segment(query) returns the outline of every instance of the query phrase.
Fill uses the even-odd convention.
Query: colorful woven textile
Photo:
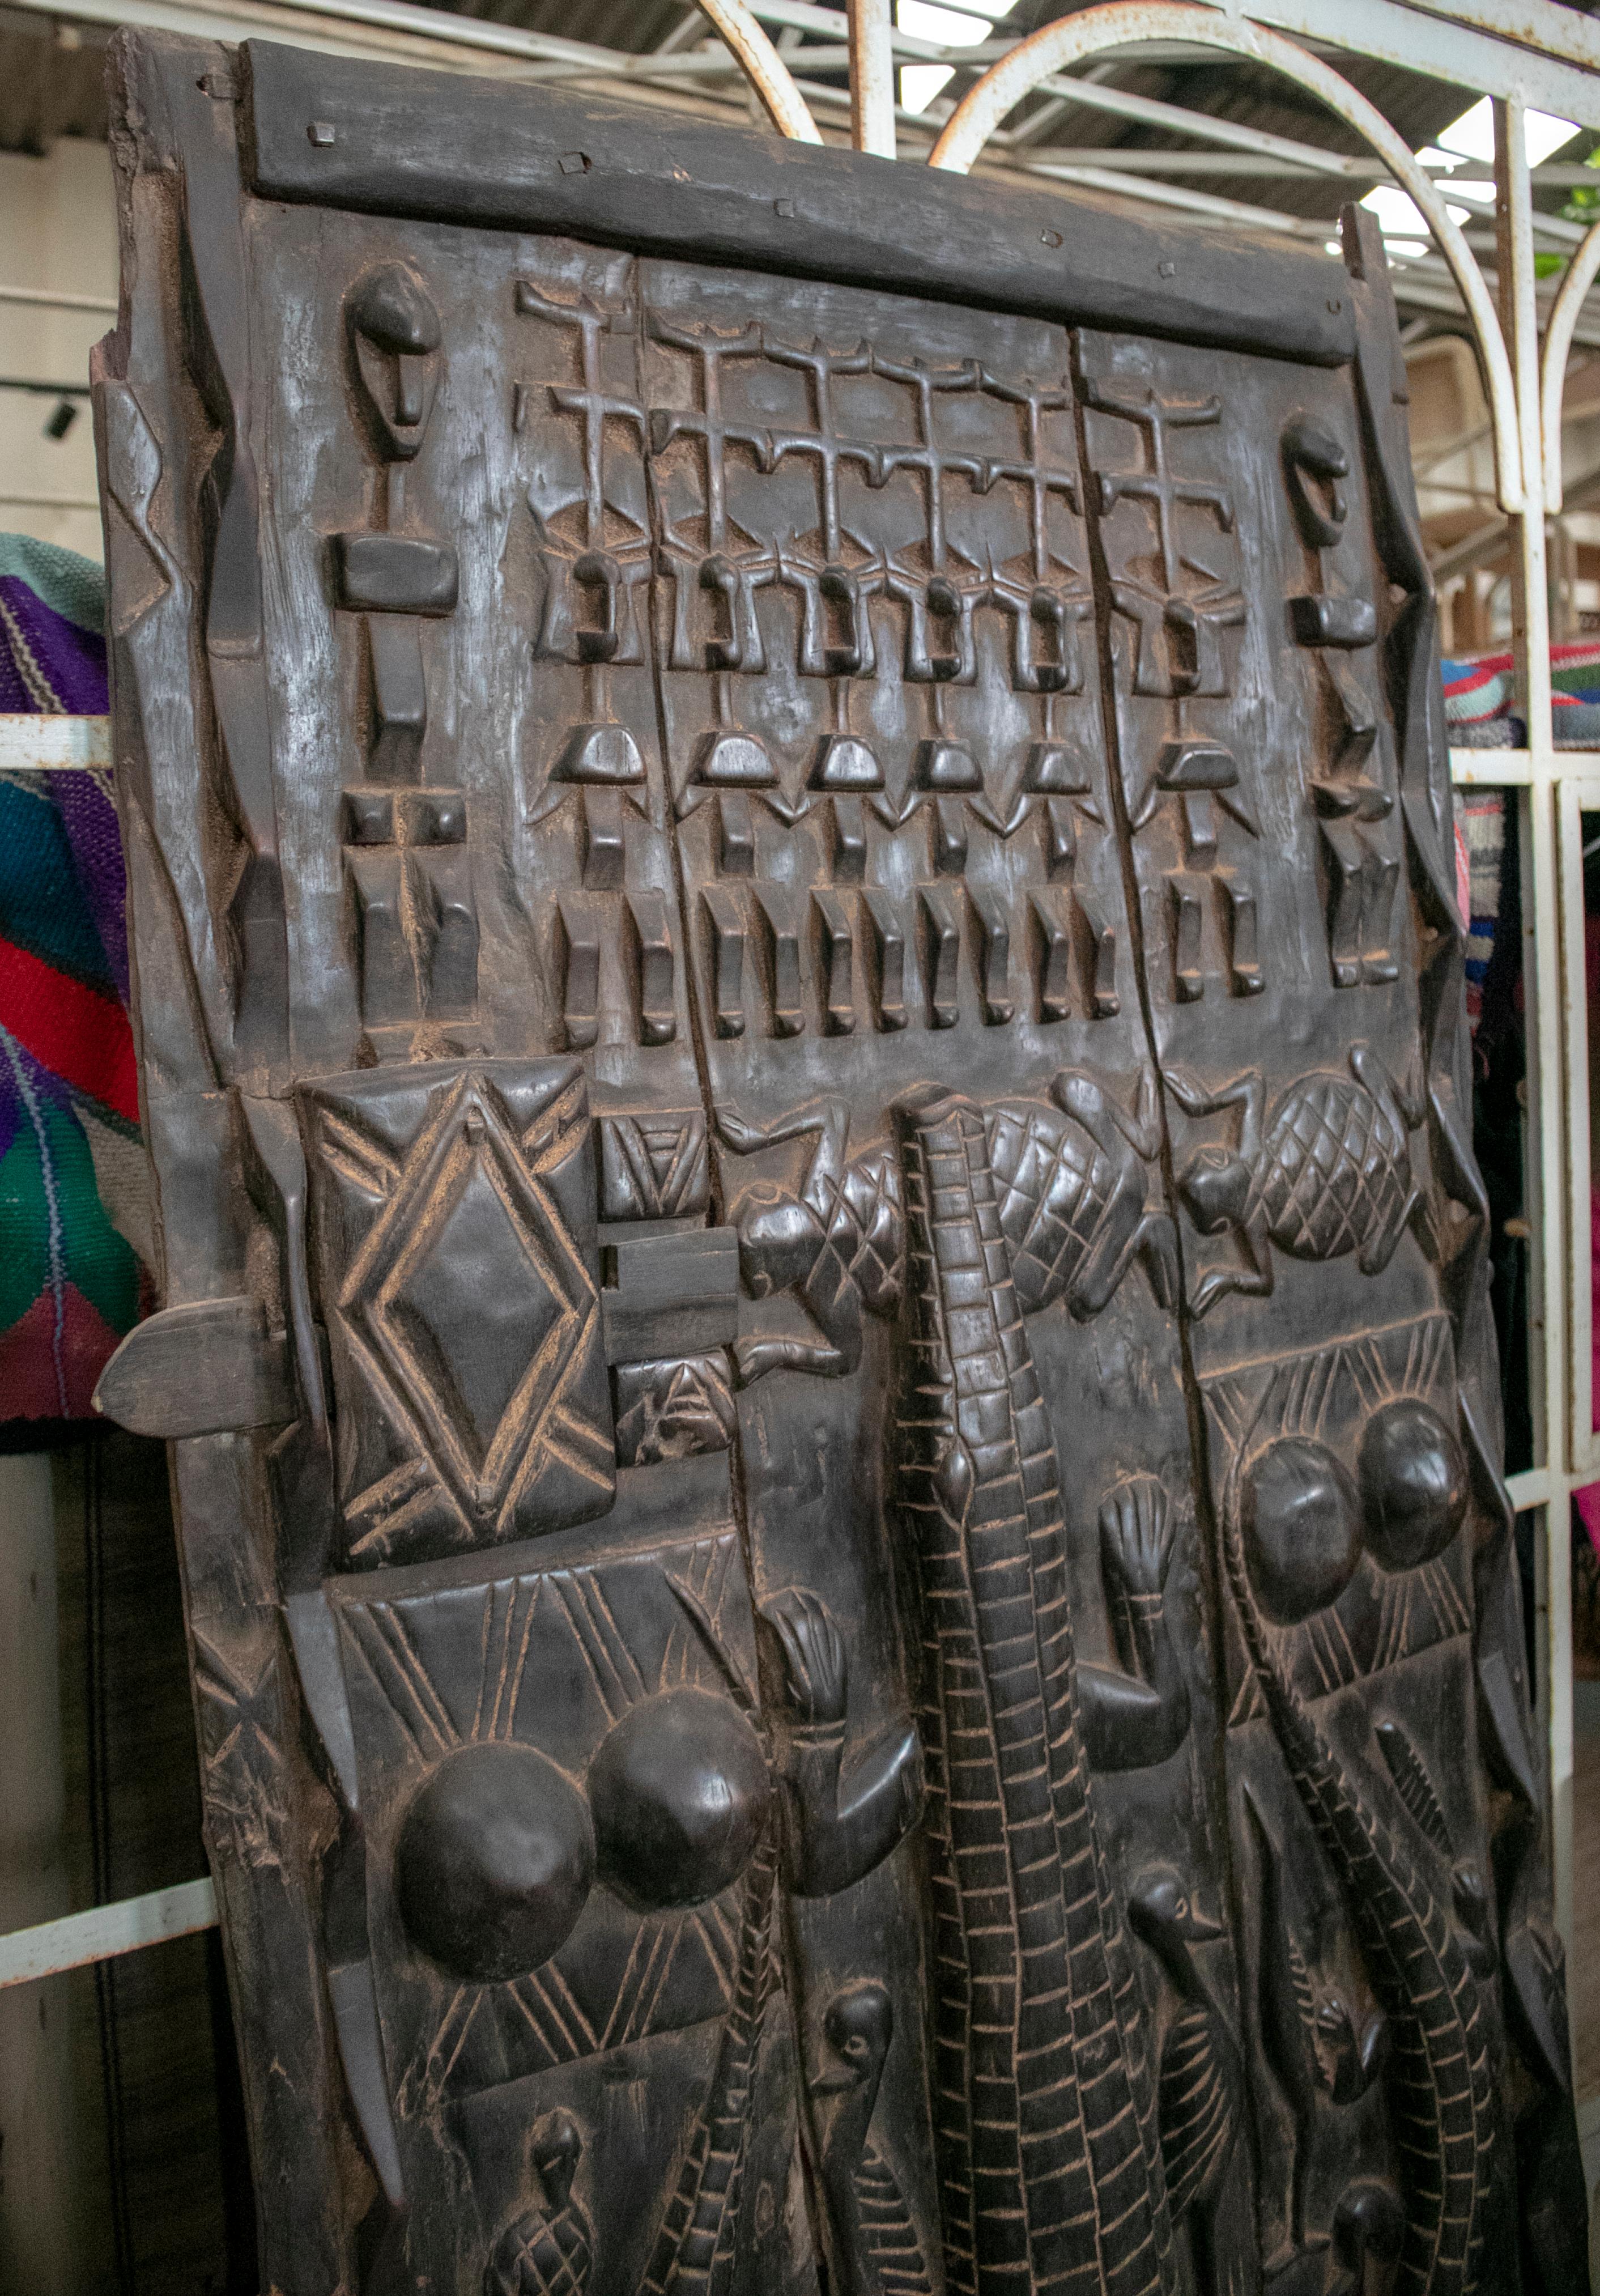
[[[1468,925],[1466,960],[1466,1000],[1470,1025],[1475,1029],[1481,1011],[1483,985],[1493,954],[1501,900],[1501,881],[1505,843],[1504,793],[1497,789],[1468,788],[1456,792],[1457,877],[1465,874],[1461,907]]]
[[[121,854],[108,775],[90,770],[48,774],[0,773],[0,1421],[85,1418],[103,1362],[147,1303],[141,1261],[108,1210],[137,1234],[146,1184],[138,1130],[135,1071],[126,1007],[128,981]],[[107,706],[102,573],[89,561],[26,537],[0,535],[0,707],[9,712],[103,714]]]
[[[1513,657],[1509,652],[1443,661],[1445,709],[1450,742],[1456,747],[1519,747],[1525,740],[1525,722],[1514,708]],[[1588,640],[1551,646],[1554,740],[1557,748],[1600,748],[1600,642]]]

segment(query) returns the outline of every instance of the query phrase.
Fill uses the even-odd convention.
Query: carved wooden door
[[[125,310],[97,386],[146,1120],[161,1202],[167,1304],[107,1374],[106,1407],[173,1439],[206,1802],[253,2127],[266,2273],[274,2288],[707,2296],[1560,2290],[1580,2284],[1582,2209],[1491,1357],[1431,600],[1411,511],[1398,346],[1376,238],[1353,224],[1346,264],[1151,232],[1115,214],[536,94],[299,54],[140,38],[119,45]]]

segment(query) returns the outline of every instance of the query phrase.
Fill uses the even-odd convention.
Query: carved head
[[[1281,452],[1292,513],[1303,542],[1316,549],[1334,547],[1342,536],[1348,513],[1347,498],[1338,481],[1350,474],[1350,459],[1342,443],[1327,429],[1302,413],[1291,419],[1282,432]]]
[[[529,2158],[544,2186],[548,2209],[553,2212],[567,2206],[573,2176],[583,2148],[581,2131],[570,2112],[558,2108],[535,2124],[529,2141]]]
[[[740,1244],[741,1274],[747,1293],[755,1300],[766,1299],[804,1283],[811,1273],[825,1239],[825,1229],[811,1209],[791,1192],[773,1183],[757,1182],[743,1195],[734,1213]]]
[[[1129,1919],[1137,1935],[1153,1946],[1173,1939],[1187,1944],[1209,1941],[1225,1934],[1223,1924],[1202,1914],[1190,1886],[1175,1867],[1162,1864],[1145,1868],[1136,1883],[1128,1905]]]
[[[1389,2185],[1372,2178],[1345,2186],[1335,2206],[1330,2243],[1338,2263],[1354,2276],[1353,2286],[1383,2296],[1395,2286],[1405,2237],[1406,2216],[1399,2196]]]
[[[1251,1180],[1251,1166],[1235,1152],[1210,1144],[1196,1152],[1179,1177],[1178,1189],[1197,1230],[1203,1234],[1218,1234],[1242,1224]]]
[[[878,1981],[867,1980],[847,1987],[830,2001],[824,2020],[825,2037],[857,2081],[863,2081],[881,2070],[894,2031],[892,2008],[887,1989]]]
[[[394,262],[365,274],[346,299],[346,317],[361,396],[378,451],[384,462],[410,461],[420,448],[433,400],[442,335],[439,314],[420,279],[407,266]]]

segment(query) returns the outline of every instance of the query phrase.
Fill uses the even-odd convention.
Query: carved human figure
[[[346,317],[354,365],[374,445],[385,463],[414,459],[422,445],[437,385],[442,329],[437,308],[420,279],[406,265],[390,262],[365,275],[346,299]]]
[[[915,1823],[921,1807],[922,1782],[919,1734],[910,1715],[894,1718],[860,1749],[845,1771],[849,1664],[844,1639],[827,1606],[810,1590],[791,1587],[762,1606],[781,1644],[791,1715],[783,1764],[787,1804],[790,1886],[801,1897],[829,1896],[851,1885],[883,1861]]]
[[[991,1166],[1019,1302],[1029,1312],[1063,1300],[1074,1318],[1087,1321],[1103,1311],[1135,1259],[1144,1261],[1157,1302],[1169,1308],[1177,1299],[1177,1249],[1170,1218],[1151,1202],[1152,1170],[1161,1143],[1155,1079],[1147,1070],[1140,1078],[1132,1114],[1086,1071],[1063,1070],[1051,1081],[1052,1105],[1030,1100],[997,1103],[984,1112]],[[849,1116],[842,1102],[818,1099],[763,1126],[749,1121],[729,1103],[716,1111],[719,1136],[738,1154],[807,1138],[814,1144],[798,1190],[759,1180],[741,1190],[732,1206],[745,1289],[757,1300],[793,1290],[823,1337],[820,1342],[785,1337],[742,1337],[734,1351],[742,1384],[781,1367],[843,1376],[860,1364],[865,1313],[895,1314],[904,1288],[906,1230],[899,1168],[887,1144],[847,1154]]]
[[[562,2108],[537,2120],[529,2136],[528,2158],[538,2196],[510,2221],[497,2241],[483,2274],[483,2296],[581,2296],[589,2281],[593,2258],[593,2234],[588,2215],[571,2194],[573,2177],[583,2151],[583,2138],[576,2120]]]
[[[1355,1250],[1362,1275],[1377,1275],[1386,1267],[1407,1226],[1414,1226],[1425,1250],[1434,1250],[1431,1214],[1413,1176],[1407,1135],[1424,1120],[1420,1095],[1397,1082],[1366,1044],[1350,1047],[1350,1075],[1315,1070],[1295,1079],[1267,1111],[1264,1078],[1251,1071],[1210,1091],[1180,1070],[1164,1071],[1167,1086],[1187,1115],[1200,1118],[1237,1106],[1242,1111],[1237,1147],[1206,1144],[1196,1151],[1178,1177],[1178,1189],[1196,1228],[1204,1234],[1234,1234],[1245,1257],[1245,1267],[1207,1270],[1195,1288],[1192,1311],[1200,1317],[1228,1292],[1268,1296],[1274,1290],[1272,1245],[1303,1261],[1327,1261]]]
[[[893,2030],[892,2004],[886,1988],[872,1979],[847,1986],[831,1999],[824,2015],[824,2035],[833,2062],[809,2084],[814,2099],[833,2100],[821,2138],[821,2180],[833,2232],[841,2296],[931,2296],[931,2286],[917,2231],[894,2169],[869,2135]]]

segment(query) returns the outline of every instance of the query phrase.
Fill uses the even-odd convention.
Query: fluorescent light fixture
[[[1492,102],[1486,95],[1437,135],[1436,143],[1450,153],[1492,163],[1495,153]],[[1578,132],[1576,123],[1530,109],[1524,112],[1524,129],[1528,165],[1539,166]]]
[[[1363,198],[1361,204],[1376,215],[1386,238],[1395,234],[1428,234],[1429,225],[1411,196],[1395,185],[1377,185]],[[1471,219],[1471,209],[1448,202],[1446,210],[1456,224]]]
[[[1008,14],[1017,4],[1017,0],[964,0],[964,5],[994,21],[1002,19]]]
[[[948,46],[970,46],[981,43],[992,29],[989,14],[977,14],[931,4],[931,0],[898,0],[897,20],[899,29],[913,37]]]
[[[953,68],[942,65],[903,63],[899,68],[902,108],[912,114],[923,112],[954,75]]]

